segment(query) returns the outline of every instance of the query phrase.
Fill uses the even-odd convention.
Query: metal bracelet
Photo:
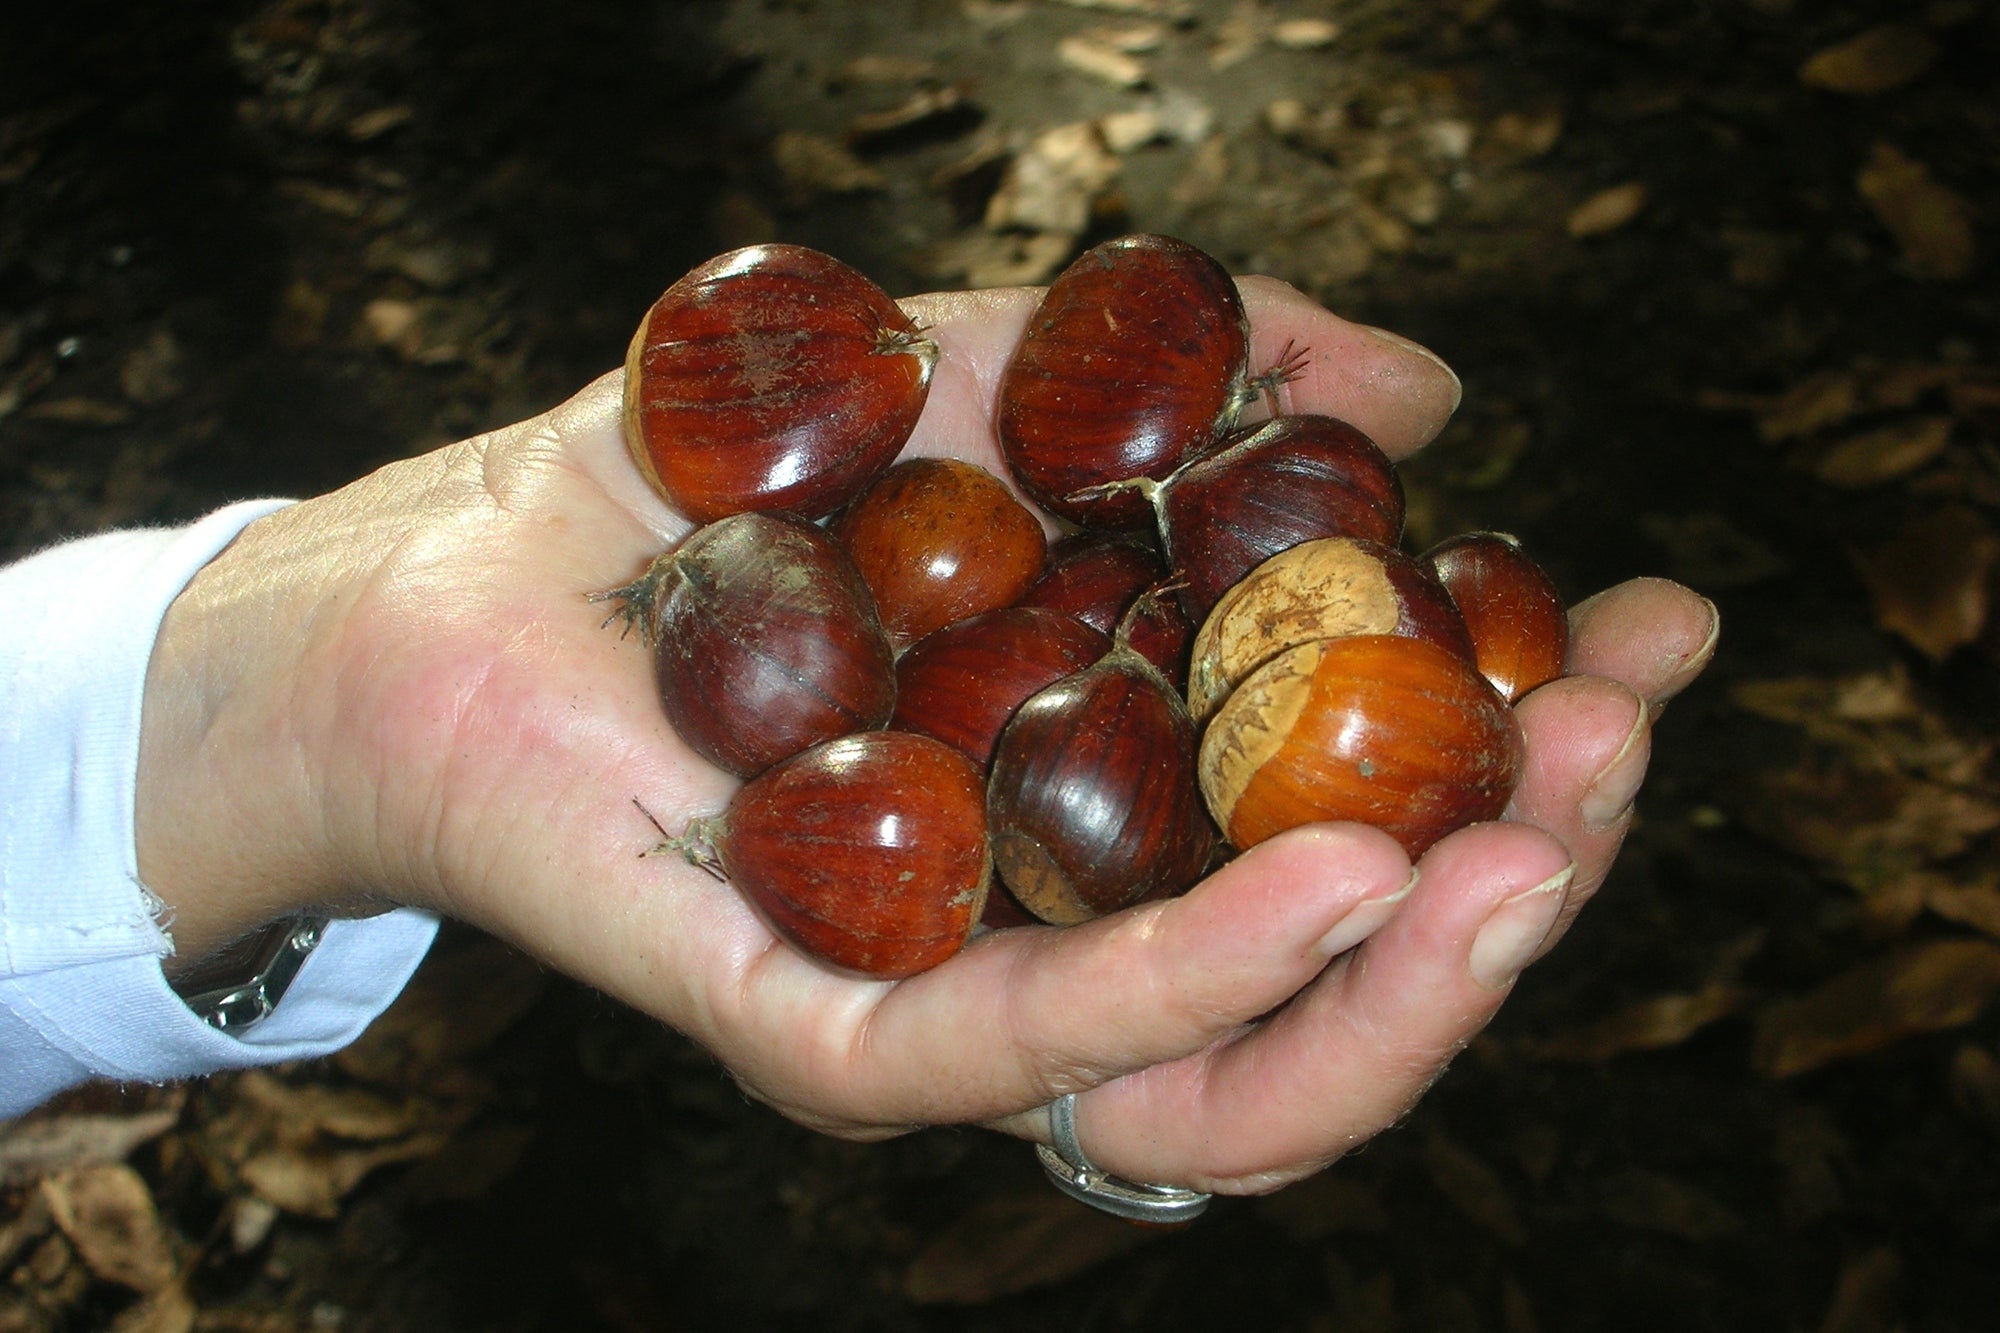
[[[1052,1145],[1037,1145],[1037,1155],[1052,1183],[1065,1194],[1106,1212],[1129,1220],[1157,1224],[1188,1222],[1202,1213],[1211,1201],[1211,1194],[1172,1186],[1129,1181],[1103,1171],[1091,1163],[1077,1139],[1074,1118],[1075,1094],[1064,1094],[1049,1105]]]
[[[301,917],[284,920],[201,963],[193,971],[170,984],[183,1001],[207,1025],[235,1036],[272,1014],[306,959],[319,944],[328,919],[320,917]]]

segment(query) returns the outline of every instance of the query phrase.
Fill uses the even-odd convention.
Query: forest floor
[[[1414,546],[1475,526],[1517,532],[1573,597],[1636,574],[1676,577],[1718,601],[1727,628],[1711,675],[1662,717],[1640,822],[1605,894],[1406,1123],[1311,1181],[1168,1233],[1134,1230],[1059,1199],[1018,1142],[954,1129],[863,1147],[816,1137],[747,1102],[701,1050],[481,937],[452,931],[392,1013],[340,1058],[176,1089],[82,1090],[0,1133],[0,1333],[55,1330],[1088,1329],[1937,1331],[1993,1327],[2000,1247],[2000,727],[2000,332],[1992,228],[2000,203],[2000,8],[1977,0],[1283,0],[424,0],[229,0],[137,7],[88,0],[0,18],[0,556],[110,525],[181,519],[243,494],[316,494],[392,459],[542,410],[616,363],[645,305],[695,261],[753,240],[798,240],[839,254],[893,291],[1043,281],[1088,242],[1124,231],[1166,231],[1439,350],[1466,384],[1456,423],[1406,471]]]

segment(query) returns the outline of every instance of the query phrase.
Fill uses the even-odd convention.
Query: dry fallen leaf
[[[1828,484],[1849,490],[1875,486],[1908,475],[1938,458],[1944,451],[1954,431],[1954,419],[1945,414],[1911,417],[1837,441],[1811,465],[1814,475]]]
[[[842,145],[826,137],[793,131],[779,133],[771,145],[771,155],[794,199],[807,199],[816,194],[845,194],[881,189],[887,182],[882,172],[857,157]]]
[[[1694,1183],[1657,1171],[1633,1167],[1607,1175],[1598,1181],[1599,1209],[1613,1221],[1634,1229],[1662,1233],[1688,1241],[1699,1242],[1726,1238],[1743,1232],[1745,1224],[1741,1216]]]
[[[138,1147],[171,1129],[180,1116],[178,1104],[131,1115],[61,1114],[0,1124],[0,1189],[30,1183],[43,1176],[71,1168],[121,1162]]]
[[[1804,994],[1772,1004],[1759,1018],[1751,1059],[1758,1072],[1773,1078],[1792,1077],[1836,1061],[1870,1053],[1915,1035],[1957,1027],[1975,1020],[2000,991],[2000,946],[1984,940],[1950,939],[1917,944],[1852,968]]]
[[[1908,83],[1928,69],[1937,56],[1936,42],[1922,29],[1906,24],[1885,24],[1867,30],[1847,40],[1817,52],[1801,65],[1797,77],[1806,86],[1832,92],[1863,95],[1885,92]]]
[[[1060,64],[1114,87],[1131,88],[1142,86],[1149,78],[1146,64],[1134,55],[1086,35],[1071,35],[1058,42],[1057,53]]]
[[[1048,1189],[990,1200],[954,1222],[913,1260],[904,1277],[904,1294],[915,1304],[974,1305],[1072,1277],[1145,1243],[1159,1233],[1124,1222]]]
[[[1579,239],[1600,235],[1622,228],[1634,220],[1644,208],[1648,194],[1647,186],[1641,182],[1630,182],[1599,191],[1586,199],[1570,213],[1566,225],[1568,233],[1572,238]]]
[[[40,1189],[54,1220],[96,1278],[148,1293],[161,1290],[173,1281],[178,1268],[172,1239],[142,1178],[128,1166],[113,1164],[76,1169],[44,1180]]]
[[[174,1282],[147,1296],[121,1312],[109,1327],[108,1333],[188,1333],[195,1328],[200,1313],[195,1303],[182,1282]]]
[[[1013,158],[985,213],[985,225],[992,230],[1017,229],[1079,237],[1089,226],[1096,200],[1121,171],[1119,158],[1106,147],[1095,122],[1084,121],[1058,127],[1042,134]]]
[[[1900,1290],[1904,1265],[1896,1252],[1886,1247],[1877,1247],[1849,1260],[1840,1274],[1826,1312],[1818,1328],[1818,1333],[1875,1333],[1907,1327],[1900,1315]]]
[[[1468,1148],[1434,1128],[1424,1138],[1424,1161],[1431,1184],[1466,1217],[1506,1244],[1517,1247],[1527,1243],[1527,1232],[1505,1183],[1497,1173]]]
[[[1886,143],[1878,143],[1856,179],[1856,187],[1884,227],[1894,236],[1910,269],[1920,277],[1944,281],[1966,277],[1974,265],[1976,250],[1970,207],[1963,197],[1933,176],[1928,166]]]
[[[1754,994],[1747,988],[1729,984],[1713,984],[1695,992],[1662,995],[1622,1008],[1580,1028],[1529,1044],[1528,1053],[1546,1059],[1575,1060],[1602,1060],[1624,1052],[1663,1049],[1680,1044],[1705,1027],[1744,1009]]]
[[[1886,539],[1852,550],[1851,555],[1870,596],[1877,623],[1937,661],[1979,638],[1988,618],[1990,577],[2000,556],[2000,535],[1986,516],[1966,506],[1952,505],[1913,516]]]

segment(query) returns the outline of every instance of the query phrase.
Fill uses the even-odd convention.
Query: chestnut
[[[1512,703],[1539,686],[1564,674],[1569,633],[1566,605],[1550,579],[1514,537],[1502,532],[1467,533],[1441,542],[1419,557],[1450,595],[1466,625],[1473,644],[1476,664],[1503,696]]]
[[[1098,660],[1110,648],[1109,636],[1074,618],[1046,607],[1006,607],[948,625],[919,640],[896,662],[896,701],[890,725],[927,734],[956,747],[984,769],[989,764],[998,735],[1020,704],[1038,691]]]
[[[1199,753],[1199,781],[1208,806],[1230,844],[1241,850],[1296,825],[1325,820],[1354,820],[1383,828],[1414,858],[1449,831],[1502,814],[1521,775],[1524,744],[1512,710],[1467,660],[1430,642],[1393,635],[1367,634],[1298,644],[1266,663],[1242,682],[1208,724]]]
[[[1284,649],[1306,641],[1356,634],[1397,634],[1431,641],[1471,663],[1474,648],[1453,603],[1432,575],[1409,556],[1379,543],[1353,538],[1324,538],[1298,544],[1263,562],[1221,598],[1196,634],[1188,675],[1189,707],[1198,720],[1208,718],[1242,679]]]
[[[894,658],[865,583],[840,545],[822,529],[793,516],[745,512],[698,529],[631,586],[603,596],[626,599],[625,617],[639,624],[652,649],[663,710],[682,740],[711,763],[747,778],[819,741],[885,725],[895,704]]]
[[[1021,705],[1000,735],[987,782],[987,821],[995,867],[1007,890],[1035,916],[1054,925],[1076,924],[1150,898],[1177,894],[1193,884],[1208,866],[1214,838],[1195,779],[1196,736],[1193,722],[1173,687],[1121,635],[1110,652],[1093,665],[1042,690]]]
[[[1142,593],[1168,580],[1165,562],[1146,540],[1129,534],[1085,531],[1062,537],[1051,548],[1042,574],[1015,605],[1049,607],[1066,612],[1109,635]],[[1178,601],[1157,597],[1127,629],[1129,644],[1155,665],[1177,689],[1185,688],[1189,650],[1195,628]]]
[[[874,593],[878,614],[898,650],[946,624],[1013,603],[1041,573],[1047,544],[1040,522],[994,475],[973,464],[952,459],[916,458],[896,463],[838,518],[833,528]]]
[[[1109,527],[1145,527],[1151,515],[1140,496],[1118,493],[1087,499],[1071,498],[1087,488],[1139,476],[1163,479],[1192,451],[1206,448],[1233,423],[1247,396],[1248,322],[1236,287],[1223,267],[1200,249],[1171,237],[1142,234],[1107,241],[1085,252],[1050,283],[999,384],[997,428],[1004,455],[1016,481],[1043,507],[1078,524]]]
[[[827,964],[881,978],[902,978],[942,963],[964,945],[981,914],[990,880],[981,779],[971,762],[949,746],[915,733],[877,731],[836,738],[788,759],[740,788],[721,815],[692,821],[684,834],[664,845],[732,882],[786,940]]]
[[[706,261],[673,284],[647,312],[628,348],[624,384],[625,442],[642,474],[671,505],[698,523],[749,510],[782,511],[818,519],[845,504],[892,462],[916,426],[938,353],[937,345],[872,281],[836,259],[804,246],[771,244],[739,249]]]
[[[1359,538],[1392,547],[1401,539],[1405,505],[1401,482],[1391,461],[1363,432],[1343,421],[1324,415],[1282,416],[1231,434],[1218,450],[1184,464],[1152,491],[1166,559],[1181,583],[1180,598],[1191,620],[1198,625],[1222,595],[1264,560],[1306,540],[1336,536]]]

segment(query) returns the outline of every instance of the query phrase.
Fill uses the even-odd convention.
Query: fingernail
[[[1370,936],[1391,918],[1400,904],[1409,897],[1417,882],[1418,872],[1413,868],[1408,878],[1399,889],[1385,896],[1365,900],[1355,905],[1336,926],[1320,939],[1317,948],[1322,957],[1331,958],[1357,945]]]
[[[1463,398],[1463,386],[1455,372],[1438,354],[1421,344],[1386,329],[1373,326],[1362,326],[1365,332],[1380,341],[1398,350],[1418,356],[1442,373],[1444,383],[1448,385],[1449,404],[1445,417],[1456,411]]]
[[[1502,902],[1480,928],[1470,949],[1469,968],[1474,979],[1483,986],[1497,990],[1510,985],[1533,958],[1554,925],[1563,906],[1567,889],[1576,870],[1572,864],[1551,878]]]
[[[1700,673],[1712,657],[1719,641],[1720,625],[1719,609],[1706,597],[1700,599],[1708,617],[1708,629],[1703,641],[1673,672],[1654,695],[1651,702],[1656,708],[1675,696]]]
[[[1580,804],[1580,814],[1585,830],[1593,834],[1602,833],[1622,819],[1633,806],[1646,772],[1650,749],[1645,743],[1650,720],[1648,707],[1641,701],[1631,728],[1619,749],[1588,788]]]

